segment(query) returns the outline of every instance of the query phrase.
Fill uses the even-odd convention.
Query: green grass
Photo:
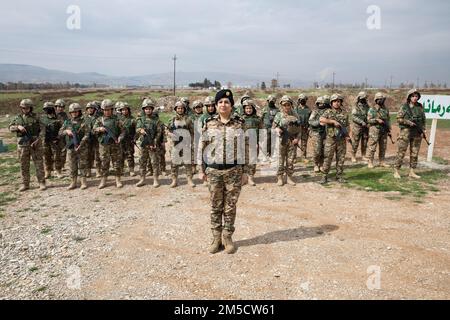
[[[41,230],[41,234],[45,234],[43,235],[49,234],[52,230],[53,229],[49,227],[45,227],[45,228]]]
[[[421,175],[422,179],[418,180],[407,178],[407,172],[401,172],[403,178],[400,180],[396,180],[393,176],[392,170],[381,168],[372,169],[372,170],[365,168],[353,168],[345,170],[345,176],[349,182],[345,185],[350,188],[354,188],[371,192],[399,192],[401,196],[423,197],[430,192],[436,192],[440,190],[435,186],[439,181],[448,178],[447,172],[439,170],[426,170],[418,171],[418,174]],[[389,196],[385,198],[392,200],[398,200],[397,196]]]
[[[11,202],[15,201],[17,199],[12,193],[8,192],[0,192],[0,209],[1,209],[5,206]]]
[[[433,161],[438,164],[445,165],[449,165],[449,161],[440,157],[433,157]]]
[[[4,101],[18,99],[24,99],[25,97],[27,98],[36,99],[34,98],[41,96],[37,93],[23,92],[15,92],[13,93],[0,93],[0,101]]]

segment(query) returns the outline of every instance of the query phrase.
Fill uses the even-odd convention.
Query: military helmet
[[[69,113],[80,111],[82,111],[82,108],[80,104],[76,103],[72,103],[69,107]]]
[[[88,102],[85,107],[85,109],[87,109],[91,108],[96,109],[96,104],[95,106],[94,102]]]
[[[321,96],[317,98],[315,104],[317,106],[323,104],[324,104],[325,101],[323,97]]]
[[[421,95],[419,91],[417,91],[419,90],[415,88],[410,90],[409,90],[407,94],[407,100],[409,100],[411,96],[411,95],[416,94],[420,95],[419,96],[419,100],[421,97]]]
[[[179,100],[185,104],[185,107],[190,104],[190,101],[188,97],[183,97]]]
[[[276,97],[272,95],[269,95],[267,99],[268,102],[276,102]]]
[[[33,107],[34,104],[32,100],[30,99],[23,99],[20,103],[20,107]]]
[[[193,102],[192,107],[194,109],[198,107],[203,108],[203,103],[199,100],[197,100]]]
[[[106,99],[102,101],[101,105],[101,109],[104,110],[112,109],[114,108],[114,104],[112,100],[108,99]]]
[[[330,96],[328,95],[324,95],[323,97],[324,101],[324,105],[325,104],[329,105],[331,103],[330,98]]]
[[[286,95],[282,97],[279,103],[281,104],[279,105],[281,105],[286,102],[288,102],[292,105],[294,104],[292,99],[288,96]]]
[[[215,100],[214,97],[208,97],[210,96],[206,97],[203,104],[205,105],[203,106],[209,106],[213,104],[215,104]]]
[[[55,104],[52,102],[45,102],[43,106],[43,110],[48,109],[55,109]]]
[[[381,92],[377,92],[375,95],[374,101],[376,102],[378,100],[386,99],[386,96]]]
[[[298,96],[298,101],[303,100],[304,100],[308,101],[308,97],[304,94],[303,93]]]
[[[65,101],[62,99],[58,99],[57,101],[56,99],[55,106],[58,107],[65,107],[66,105]]]
[[[150,98],[146,98],[142,103],[142,109],[144,109],[148,107],[153,108],[154,110],[155,106],[155,102]]]
[[[116,109],[114,110],[121,111],[124,107],[124,103],[120,101],[119,101],[117,103],[116,101],[114,108]]]
[[[358,101],[363,99],[367,99],[368,97],[367,93],[363,91],[361,92],[359,92],[357,96],[357,99]]]
[[[98,108],[101,108],[101,102],[99,101],[92,101],[93,105],[94,105]]]
[[[176,109],[179,107],[183,107],[185,110],[185,112],[187,108],[185,103],[183,101],[180,101],[176,102],[176,103],[174,107],[174,111],[176,112]]]
[[[242,106],[243,104],[246,100],[252,99],[251,98],[248,92],[247,92],[242,96],[241,101]]]
[[[333,94],[330,99],[330,103],[332,103],[332,102],[337,100],[341,100],[342,103],[344,100],[343,96],[339,94]]]

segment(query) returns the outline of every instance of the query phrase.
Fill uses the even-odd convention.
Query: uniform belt
[[[210,168],[218,170],[228,170],[234,168],[238,166],[237,164],[207,164],[207,167]]]

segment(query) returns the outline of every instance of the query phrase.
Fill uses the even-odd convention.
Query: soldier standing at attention
[[[99,144],[97,139],[93,131],[93,127],[97,119],[96,110],[96,106],[93,102],[89,102],[86,106],[86,112],[84,116],[84,122],[86,126],[86,134],[88,137],[88,144],[87,149],[88,161],[86,169],[86,176],[87,178],[91,177],[91,170],[93,166],[95,160],[96,175],[97,179],[101,177],[101,164],[99,152]]]
[[[121,142],[121,166],[123,169],[125,160],[127,160],[127,164],[129,169],[130,176],[133,177],[135,176],[135,158],[134,160],[135,152],[135,145],[134,145],[136,130],[136,122],[135,118],[131,115],[131,109],[127,102],[123,102],[118,106],[118,111],[122,113],[120,118],[123,124],[125,130],[125,134],[124,138]]]
[[[159,144],[163,128],[158,118],[153,116],[153,112],[155,107],[155,104],[149,97],[142,102],[142,109],[144,113],[136,120],[136,142],[140,149],[140,179],[136,186],[141,187],[145,185],[145,180],[147,168],[149,167],[148,162],[150,162],[154,177],[153,186],[156,188],[160,186],[159,181],[160,168],[158,152]]]
[[[58,99],[55,103],[57,119],[63,122],[69,119],[68,115],[65,111],[66,104],[64,100],[62,99]],[[62,167],[64,168],[66,161],[67,154],[67,150],[65,148],[65,141],[61,139],[61,145],[60,149],[61,151],[60,160],[61,158]]]
[[[273,126],[273,122],[275,118],[275,117],[279,112],[279,110],[276,105],[276,100],[275,96],[271,95],[269,95],[267,99],[268,104],[264,109],[262,113],[262,117],[264,126],[267,132],[267,152],[268,156],[272,156],[272,142],[271,131]]]
[[[211,226],[213,237],[213,241],[209,248],[209,252],[213,254],[219,252],[224,244],[226,254],[231,254],[236,251],[236,247],[232,240],[232,236],[235,231],[236,208],[243,182],[245,182],[242,165],[238,164],[237,155],[237,144],[234,138],[235,134],[226,134],[230,132],[234,133],[238,130],[242,130],[245,122],[239,117],[232,114],[232,108],[234,104],[233,93],[229,90],[221,90],[216,94],[215,101],[217,106],[218,114],[211,117],[207,120],[203,131],[205,136],[202,145],[203,153],[207,153],[205,149],[211,141],[207,140],[210,136],[215,136],[220,132],[220,137],[214,142],[221,146],[215,146],[217,150],[223,150],[223,153],[215,152],[214,159],[202,157],[203,161],[202,168],[200,175],[201,179],[210,183],[208,185],[210,193],[211,215]],[[234,146],[228,152],[234,152],[232,159],[235,160],[231,163],[227,162],[227,149],[230,145]],[[232,136],[233,142],[227,142],[226,138]]]
[[[390,118],[389,110],[385,106],[385,102],[386,98],[384,94],[378,91],[375,96],[375,105],[370,108],[368,113],[369,135],[368,147],[369,151],[369,155],[368,168],[371,169],[375,167],[373,163],[376,150],[379,144],[379,156],[380,166],[385,167],[390,167],[385,162],[385,156],[387,145],[387,138],[391,131]]]
[[[203,128],[206,122],[206,120],[217,113],[215,102],[213,97],[207,97],[204,102],[204,107],[203,114],[200,119],[202,128]]]
[[[351,128],[352,134],[352,163],[356,163],[356,154],[361,141],[361,152],[363,161],[367,161],[366,154],[367,145],[368,141],[368,131],[367,116],[369,108],[367,101],[368,96],[366,92],[360,92],[357,97],[357,101],[356,105],[352,108],[352,124]]]
[[[308,121],[310,117],[311,113],[311,109],[307,105],[308,97],[304,94],[300,94],[298,98],[298,105],[295,110],[299,117],[301,125],[301,141],[300,145],[301,155],[305,164],[309,163],[308,162],[307,157],[307,148],[309,136],[309,123]]]
[[[196,139],[192,141],[192,157],[193,173],[196,174],[197,172],[197,165],[201,165],[201,162],[198,161],[199,155],[199,142],[200,140],[202,127],[201,122],[201,116],[203,115],[203,111],[204,105],[200,100],[193,101],[193,112],[191,116],[191,119],[193,123],[194,129],[194,139]]]
[[[257,160],[257,156],[259,149],[259,130],[263,129],[263,125],[262,120],[257,114],[256,105],[252,100],[245,100],[243,104],[243,110],[244,112],[242,118],[245,120],[244,129],[246,131],[245,148],[245,161],[244,172],[248,177],[248,184],[251,186],[255,186],[254,178],[256,171],[256,163],[250,163],[250,156],[251,155],[250,149],[253,150],[253,156],[256,158],[251,160],[253,162]],[[255,135],[254,141],[250,141],[250,136]],[[250,134],[249,130],[254,130]]]
[[[277,132],[280,138],[278,161],[277,184],[278,186],[282,186],[285,184],[284,175],[286,175],[287,184],[294,186],[297,184],[293,181],[294,167],[296,159],[298,144],[300,140],[301,130],[300,122],[297,114],[293,109],[293,100],[288,96],[283,96],[280,101],[281,111],[276,115],[273,123],[273,127]]]
[[[325,126],[320,124],[320,118],[328,108],[326,107],[324,97],[318,97],[316,101],[316,109],[312,111],[311,115],[308,121],[311,129],[311,136],[313,148],[314,173],[318,173],[322,171],[324,160],[324,148],[326,135]]]
[[[44,151],[45,173],[45,179],[49,179],[54,168],[56,170],[56,174],[58,178],[62,178],[61,145],[59,134],[59,131],[64,121],[59,120],[56,115],[55,108],[53,102],[46,102],[43,107],[44,115],[41,116],[40,120],[45,130],[44,136]]]
[[[175,153],[176,151],[176,146],[180,143],[182,143],[182,137],[177,134],[177,130],[187,130],[191,137],[191,143],[193,139],[194,130],[194,126],[191,119],[187,114],[187,109],[185,104],[181,100],[175,104],[174,112],[175,110],[175,115],[170,121],[168,126],[169,130],[169,136],[171,137],[173,144],[171,152],[171,170],[172,182],[170,186],[171,188],[175,188],[178,184],[178,173],[180,168],[184,165],[186,172],[188,184],[191,187],[196,187],[193,181],[192,158],[191,160],[192,152],[190,152],[189,157],[188,163],[175,163],[176,157]],[[183,159],[183,154],[180,154],[180,159]]]
[[[418,156],[420,149],[422,139],[424,134],[426,134],[426,118],[422,104],[418,102],[422,96],[417,89],[413,89],[408,92],[406,104],[402,105],[397,115],[397,121],[400,127],[400,134],[398,140],[398,150],[394,168],[394,176],[397,180],[401,178],[399,171],[402,165],[408,146],[410,149],[410,168],[409,177],[419,179],[420,177],[415,172],[418,162]]]
[[[333,94],[330,100],[332,108],[325,111],[320,119],[320,123],[326,126],[326,132],[327,134],[325,144],[325,159],[323,171],[324,176],[320,184],[326,184],[328,181],[328,176],[333,158],[336,156],[336,178],[339,183],[344,183],[343,173],[346,151],[346,144],[350,139],[348,132],[349,120],[349,116],[342,108],[344,98],[338,94]]]
[[[33,111],[33,102],[29,99],[23,99],[20,103],[21,114],[17,115],[10,123],[9,128],[10,132],[16,133],[18,141],[18,146],[17,150],[20,164],[21,165],[22,185],[19,190],[21,192],[28,190],[30,183],[30,161],[33,160],[36,170],[37,179],[41,190],[46,190],[42,149],[42,140],[44,133],[44,129],[37,115]]]
[[[60,136],[64,138],[65,142],[65,147],[68,151],[68,155],[70,166],[70,173],[72,181],[67,190],[72,190],[77,188],[78,172],[80,169],[81,177],[81,190],[87,189],[86,175],[86,171],[88,160],[88,143],[89,135],[88,137],[89,127],[84,122],[82,114],[82,108],[78,103],[74,103],[69,106],[70,119],[66,120],[60,130]]]
[[[103,116],[99,117],[94,125],[94,132],[97,134],[100,147],[100,155],[102,170],[102,176],[100,184],[98,188],[102,189],[106,187],[107,178],[109,173],[110,161],[113,162],[116,178],[116,187],[120,188],[124,187],[121,181],[122,172],[121,161],[120,143],[125,134],[122,121],[115,115],[113,115],[114,105],[110,99],[105,99],[101,104]]]

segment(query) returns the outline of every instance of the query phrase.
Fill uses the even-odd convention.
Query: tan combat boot
[[[390,166],[389,164],[385,163],[385,161],[384,160],[380,160],[380,165],[379,163],[380,167],[387,168],[391,167]]]
[[[369,159],[368,163],[368,167],[369,169],[373,169],[374,168],[373,161],[374,160]]]
[[[121,177],[120,176],[116,176],[115,179],[116,183],[116,187],[119,188],[123,188],[123,185],[121,181]]]
[[[356,163],[357,162],[356,157],[355,153],[354,155],[353,153],[351,157],[351,162],[354,163]]]
[[[145,175],[142,175],[141,173],[140,179],[136,185],[136,187],[141,187],[145,185]]]
[[[320,173],[320,169],[319,166],[314,166],[314,173]]]
[[[278,176],[277,179],[277,186],[282,186],[284,185],[284,181],[283,176]]]
[[[248,184],[251,186],[256,186],[256,183],[254,181],[253,176],[249,175],[248,178]]]
[[[294,181],[292,176],[288,175],[287,178],[287,184],[291,185],[292,186],[296,186],[296,183]]]
[[[72,180],[72,181],[68,188],[66,189],[69,190],[73,190],[77,188],[77,177],[73,177]]]
[[[91,171],[91,169],[87,169],[89,170],[86,170],[86,175],[84,175],[88,178],[90,178],[92,174]]]
[[[19,188],[19,192],[23,192],[27,190],[29,190],[29,183],[23,183],[21,187]]]
[[[39,183],[39,189],[40,191],[44,191],[48,189],[47,188],[45,181],[43,181]]]
[[[136,176],[136,174],[134,170],[134,167],[133,167],[129,169],[130,171],[130,177],[132,177]]]
[[[58,178],[62,178],[63,176],[63,175],[61,171],[62,170],[56,170],[56,177]]]
[[[51,176],[51,171],[50,170],[46,170],[45,168],[45,177],[44,175],[45,179],[49,179]]]
[[[401,179],[400,173],[399,173],[398,169],[394,169],[394,178],[397,179]]]
[[[412,178],[417,179],[421,179],[421,177],[415,173],[413,168],[411,168],[409,173],[409,177]]]
[[[104,189],[106,186],[107,181],[107,177],[102,177],[100,182],[100,186],[99,184],[98,189]]]
[[[81,177],[81,190],[84,190],[88,188],[87,183],[87,178],[85,177]]]
[[[172,182],[170,186],[170,188],[174,188],[177,187],[177,179],[176,177],[172,177]]]
[[[230,254],[232,254],[236,252],[236,248],[237,249],[232,240],[232,233],[226,230],[224,230],[222,234],[223,234],[223,243],[225,247],[225,253]]]
[[[153,187],[156,188],[160,187],[159,179],[158,175],[154,175],[153,183]]]
[[[370,160],[364,155],[363,157],[362,155],[362,161],[367,162]]]
[[[101,173],[101,169],[96,169],[96,178],[101,178],[102,177]]]
[[[220,250],[222,246],[222,232],[217,230],[213,230],[213,241],[208,249],[209,253],[214,254],[220,251]]]
[[[193,178],[191,177],[187,177],[187,181],[189,186],[193,188],[197,187],[196,186],[194,182],[193,183]]]

